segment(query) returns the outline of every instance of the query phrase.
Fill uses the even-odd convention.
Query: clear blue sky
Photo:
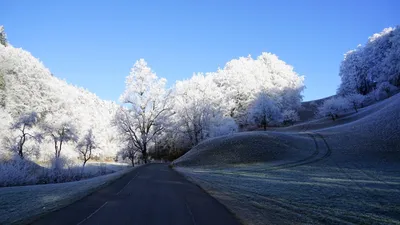
[[[167,78],[170,86],[177,80],[188,78],[195,72],[211,72],[222,66],[231,59],[250,54],[254,57],[265,51],[275,53],[284,61],[294,66],[296,72],[306,77],[305,100],[316,99],[334,94],[339,83],[338,70],[344,53],[360,44],[364,44],[369,36],[386,27],[400,25],[400,1],[374,0],[357,1],[353,0],[327,1],[320,0],[232,1],[205,0],[197,1],[49,1],[3,0],[0,9],[0,24],[4,24],[10,43],[16,47],[22,47],[41,59],[54,75],[74,84],[88,89],[104,99],[117,101],[124,88],[124,82],[134,62],[140,58],[144,58],[158,75]]]

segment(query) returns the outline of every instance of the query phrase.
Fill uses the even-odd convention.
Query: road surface
[[[210,225],[215,224],[238,225],[240,224],[234,216],[221,204],[197,186],[189,182],[175,171],[169,168],[167,164],[149,164],[136,169],[110,185],[64,208],[46,215],[33,223],[35,225],[53,224],[62,225],[82,225],[105,224],[165,225]]]

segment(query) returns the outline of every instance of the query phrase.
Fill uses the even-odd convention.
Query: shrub
[[[30,161],[23,159],[19,157],[14,157],[14,158],[7,160],[0,161],[0,186],[16,186],[21,185],[36,184],[39,179],[39,174],[41,170],[41,167],[34,163]]]
[[[351,106],[349,102],[346,98],[342,97],[338,97],[334,98],[331,98],[323,102],[321,106],[319,106],[317,112],[317,116],[322,117],[330,116],[333,121],[338,118],[340,114],[345,112],[349,110]]]

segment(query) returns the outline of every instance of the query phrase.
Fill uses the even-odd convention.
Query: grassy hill
[[[304,122],[291,127],[274,129],[269,131],[245,132],[230,136],[215,138],[199,144],[183,156],[175,161],[176,169],[194,182],[198,184],[224,204],[246,224],[395,224],[400,224],[400,151],[400,93],[392,97],[362,109],[357,113],[348,113],[335,121],[325,118]]]

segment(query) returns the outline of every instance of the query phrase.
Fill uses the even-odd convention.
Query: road
[[[53,224],[62,225],[70,225],[111,224],[115,225],[120,224],[151,225],[178,225],[227,224],[238,225],[240,224],[232,214],[221,204],[197,186],[188,181],[165,164],[149,164],[136,169],[110,185],[64,208],[46,215],[33,223],[35,225]]]

